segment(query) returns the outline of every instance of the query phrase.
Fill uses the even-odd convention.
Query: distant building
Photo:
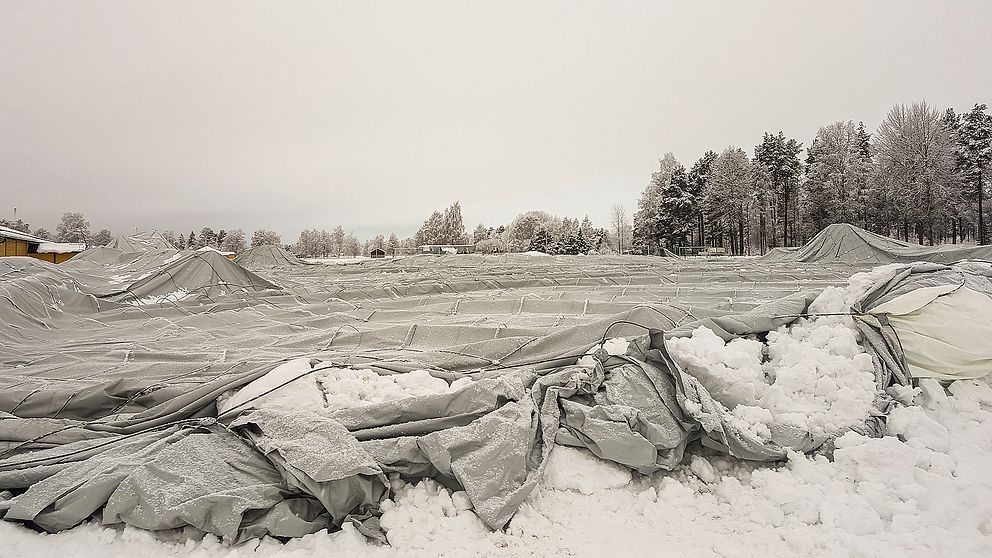
[[[465,254],[474,253],[476,247],[472,244],[428,244],[419,246],[422,253],[439,254]]]
[[[371,258],[384,258],[385,256],[385,252],[383,249],[375,248],[370,251],[369,256]]]
[[[0,257],[11,256],[27,256],[57,264],[66,261],[85,249],[86,245],[82,243],[56,243],[13,229],[0,226]]]

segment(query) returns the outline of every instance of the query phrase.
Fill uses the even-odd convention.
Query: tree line
[[[979,244],[988,244],[988,219],[985,201],[992,159],[992,119],[983,103],[960,115],[950,108],[942,112],[923,101],[893,107],[874,133],[869,134],[862,123],[839,121],[820,128],[801,159],[803,144],[781,133],[765,133],[751,156],[738,146],[707,152],[688,169],[669,152],[664,155],[640,197],[634,218],[633,247],[638,253],[655,254],[685,246],[720,246],[735,254],[765,253],[773,247],[800,245],[831,223],[847,222],[880,234],[926,243],[974,241]]]

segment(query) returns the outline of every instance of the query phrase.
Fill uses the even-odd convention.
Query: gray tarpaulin
[[[780,428],[767,443],[733,427],[724,408],[666,355],[665,339],[705,324],[725,338],[763,333],[797,319],[822,287],[840,284],[867,264],[859,258],[811,264],[755,258],[701,259],[501,255],[416,256],[334,265],[265,264],[255,273],[210,251],[184,255],[150,241],[147,250],[135,253],[107,247],[86,251],[61,267],[29,258],[0,258],[0,490],[11,490],[14,498],[0,503],[0,516],[56,532],[92,517],[156,530],[190,526],[233,540],[265,535],[298,536],[351,521],[374,537],[379,503],[389,496],[387,474],[414,480],[430,475],[451,488],[465,489],[481,519],[494,528],[503,527],[540,479],[547,455],[555,443],[582,447],[645,474],[678,466],[688,445],[697,442],[749,460],[778,460],[790,449],[809,451],[828,441]],[[445,381],[472,378],[462,389],[339,410],[276,410],[251,402],[217,418],[217,397],[264,378],[280,364],[302,357],[306,375],[331,367],[367,369],[386,375],[422,369]],[[897,376],[902,356],[879,329],[865,329],[874,334],[880,389]],[[635,339],[625,357],[600,354],[597,366],[576,366],[577,359],[608,337]],[[190,297],[134,304],[182,290]],[[144,239],[117,243],[132,251]]]

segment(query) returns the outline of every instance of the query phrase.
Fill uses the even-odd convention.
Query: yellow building
[[[0,226],[0,257],[9,256],[27,256],[57,264],[66,261],[86,248],[85,244],[79,243],[56,243],[13,229]]]

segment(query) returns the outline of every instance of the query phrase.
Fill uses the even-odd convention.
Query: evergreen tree
[[[543,226],[537,230],[531,239],[528,247],[528,251],[538,251],[548,253],[553,241],[553,239],[548,229]]]
[[[659,170],[652,174],[650,182],[645,188],[638,202],[638,209],[634,215],[633,244],[642,253],[658,255],[660,251],[662,231],[660,223],[661,217],[660,212],[662,191],[670,182],[672,175],[679,164],[674,155],[668,152],[659,161]]]
[[[986,113],[987,106],[983,104],[976,104],[971,111],[963,115],[958,133],[959,157],[964,180],[970,185],[966,193],[967,197],[977,202],[978,244],[987,244],[989,240],[987,231],[984,207],[986,184],[990,174],[989,168],[992,163],[992,116]]]
[[[703,202],[704,192],[708,183],[712,165],[718,154],[711,150],[707,150],[704,154],[689,170],[689,175],[690,193],[697,200],[696,207],[696,216],[698,229],[697,233],[698,245],[705,245],[705,223],[706,219],[705,210]]]
[[[391,233],[388,239],[387,244],[387,252],[391,255],[395,256],[397,254],[400,244],[397,236],[395,233]]]
[[[194,231],[191,230],[187,239],[186,249],[195,249],[199,248],[195,235]]]
[[[781,220],[782,224],[782,238],[784,245],[788,246],[794,237],[790,220],[790,208],[794,206],[792,199],[796,194],[796,185],[802,169],[802,165],[798,157],[802,144],[793,139],[786,138],[781,130],[777,135],[765,132],[762,143],[755,147],[755,163],[762,166],[770,181],[771,189],[776,195],[779,201],[774,208],[773,217],[776,221]],[[776,236],[773,230],[771,237],[774,243]]]

